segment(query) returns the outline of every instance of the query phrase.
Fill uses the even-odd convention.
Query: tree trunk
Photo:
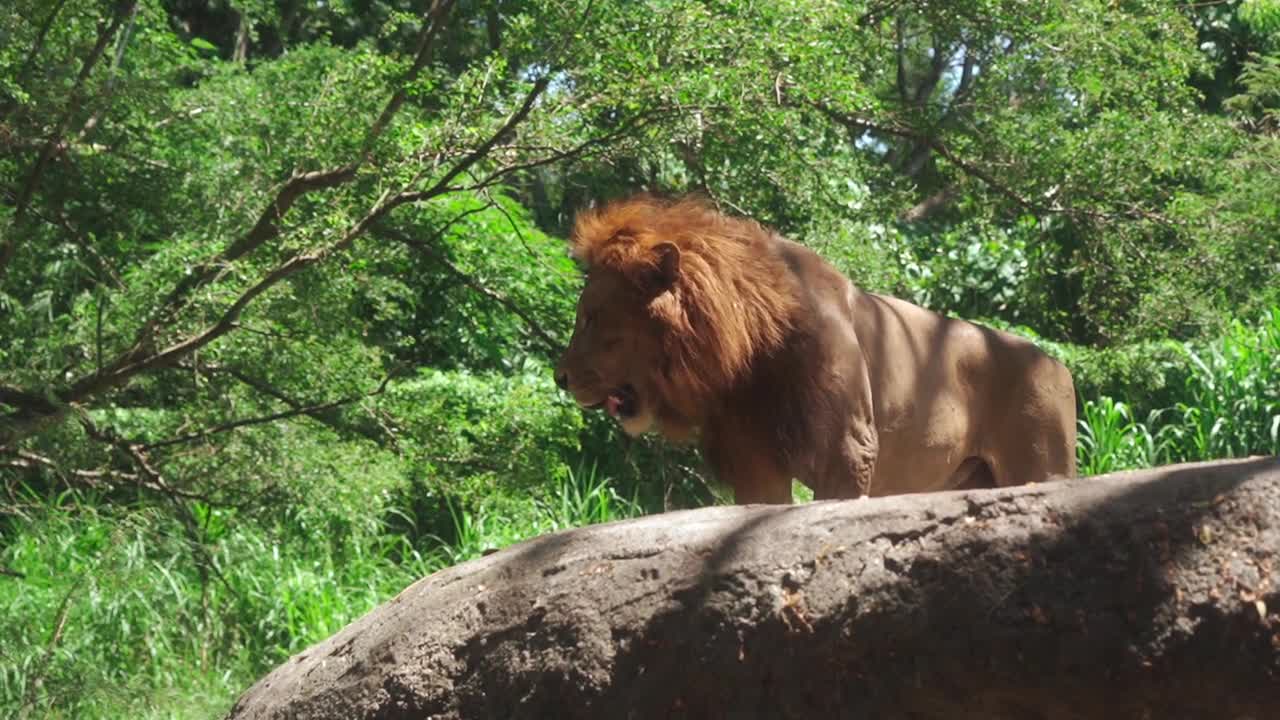
[[[230,718],[984,718],[1280,718],[1280,459],[1269,458],[1182,466],[1017,488],[815,503],[794,507],[720,507],[672,513],[545,536],[427,577],[332,637],[289,660],[243,694]]]

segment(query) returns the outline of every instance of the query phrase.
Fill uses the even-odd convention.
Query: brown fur
[[[639,196],[579,214],[571,239],[572,253],[588,270],[573,337],[556,374],[583,406],[618,408],[621,396],[635,399],[617,418],[632,435],[653,427],[674,440],[699,435],[704,453],[719,478],[733,486],[738,501],[790,502],[790,479],[796,476],[825,498],[1015,483],[1074,474],[1074,391],[1068,371],[1025,340],[981,326],[941,317],[903,301],[861,292],[815,254],[749,220],[725,216],[697,199],[667,200]]]

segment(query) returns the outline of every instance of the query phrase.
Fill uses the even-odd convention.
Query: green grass
[[[191,529],[160,508],[120,509],[92,496],[71,492],[52,498],[30,497],[25,513],[11,517],[0,552],[0,567],[22,574],[21,578],[0,576],[0,716],[40,718],[204,718],[221,716],[242,689],[288,656],[328,636],[424,575],[516,542],[554,530],[638,516],[643,508],[618,494],[610,480],[586,464],[530,503],[500,499],[473,509],[451,504],[454,541],[429,540],[419,551],[400,534],[381,531],[377,523],[355,528],[339,540],[327,524],[300,512],[268,528],[232,513],[192,504],[200,541],[193,542]]]
[[[10,717],[50,717],[57,718],[211,716],[224,709],[228,698],[254,668],[244,659],[249,649],[238,645],[229,653],[227,617],[216,613],[216,592],[203,593],[199,579],[181,565],[185,551],[169,519],[153,511],[119,514],[100,511],[91,498],[71,499],[64,496],[38,515],[14,525],[1,555],[4,566],[25,576],[0,580],[0,714]]]
[[[1187,399],[1168,407],[1151,411],[1144,421],[1133,417],[1129,404],[1104,396],[1096,400],[1085,400],[1079,422],[1078,463],[1082,476],[1176,462],[1238,457],[1256,454],[1280,456],[1280,308],[1275,308],[1256,327],[1234,323],[1224,338],[1202,347],[1190,343],[1179,346],[1188,370],[1182,395]]]

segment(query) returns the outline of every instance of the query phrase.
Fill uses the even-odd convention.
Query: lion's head
[[[629,434],[636,435],[647,431],[654,424],[662,395],[660,370],[663,366],[663,326],[647,308],[655,295],[616,271],[600,268],[589,275],[578,304],[576,324],[570,343],[557,368],[557,382],[571,393],[582,407],[605,409]]]
[[[578,214],[570,241],[573,255],[585,266],[587,275],[570,344],[556,370],[556,382],[571,393],[582,407],[606,409],[633,436],[657,426],[668,436],[681,437],[701,422],[709,401],[747,367],[754,353],[781,343],[797,303],[782,260],[769,248],[767,231],[754,222],[724,216],[703,202],[689,199],[667,201],[642,195]]]

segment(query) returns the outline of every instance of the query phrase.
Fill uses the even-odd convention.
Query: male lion
[[[556,371],[556,381],[585,408],[604,408],[632,436],[654,427],[671,440],[697,437],[716,476],[733,487],[737,503],[790,503],[792,477],[799,478],[821,499],[1007,485],[1075,474],[1075,400],[1069,370],[1024,339],[964,321],[947,318],[901,300],[860,291],[818,255],[749,220],[725,216],[701,201],[638,196],[579,214],[571,238],[572,254],[588,269],[572,339]]]

